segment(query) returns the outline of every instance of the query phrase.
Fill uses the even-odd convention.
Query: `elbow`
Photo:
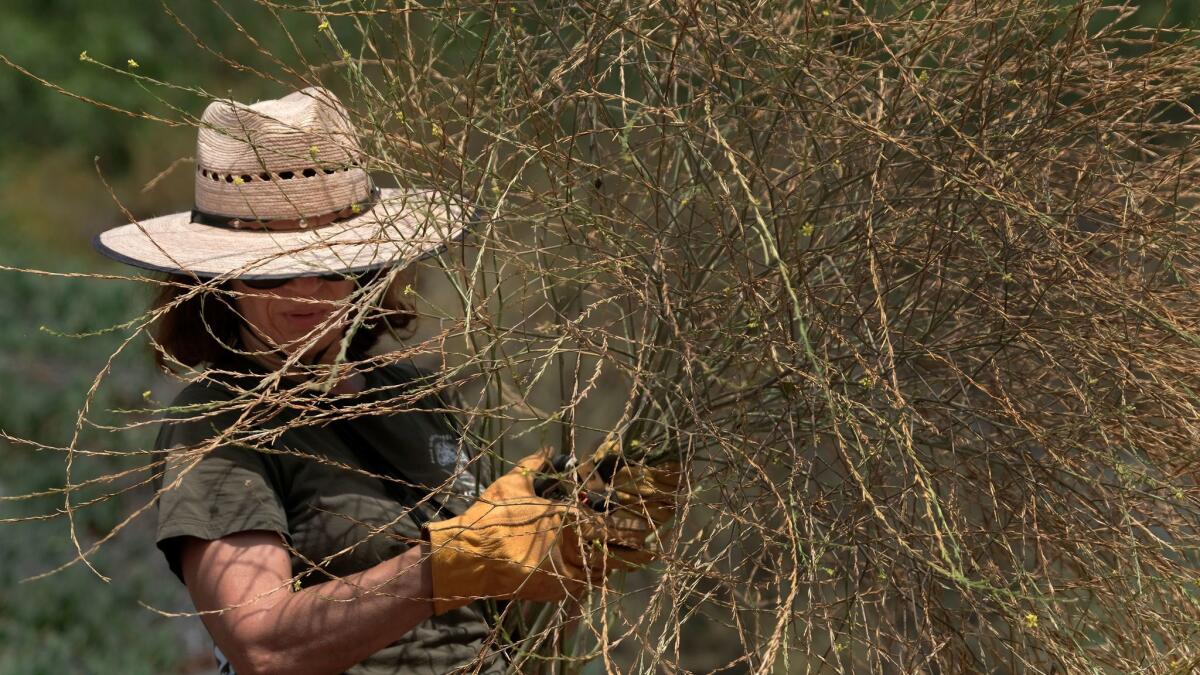
[[[239,653],[232,651],[225,653],[237,675],[267,675],[284,672],[273,653],[264,650],[247,649]]]
[[[286,673],[290,675],[299,672],[287,660],[276,653],[264,651],[260,652],[250,652],[240,655],[240,658],[235,659],[231,657],[230,661],[237,675],[280,675]]]
[[[228,651],[222,646],[222,651],[229,660],[237,675],[297,675],[304,672],[302,667],[290,659],[287,651],[262,644],[244,644],[233,646]]]
[[[228,660],[237,675],[328,675],[314,670],[313,664],[301,662],[299,654],[304,651],[289,634],[285,627],[262,612],[247,615],[240,609],[214,617],[207,617],[206,626],[216,645]]]

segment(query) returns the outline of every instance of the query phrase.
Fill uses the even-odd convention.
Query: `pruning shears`
[[[550,469],[547,475],[537,478],[534,482],[534,493],[548,499],[564,499],[574,492],[578,500],[596,512],[607,512],[613,510],[617,504],[604,492],[585,488],[577,485],[576,473],[579,463],[573,454],[559,453],[550,459]],[[610,484],[621,462],[621,457],[616,454],[610,454],[599,461],[594,468],[595,473],[606,485]]]

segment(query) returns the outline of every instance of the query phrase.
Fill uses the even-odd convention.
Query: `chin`
[[[320,356],[322,352],[328,349],[338,341],[340,334],[334,335],[325,334],[317,342],[305,350],[303,356],[303,360],[308,360]],[[299,336],[289,343],[289,348],[286,350],[289,354],[303,348],[311,337]]]

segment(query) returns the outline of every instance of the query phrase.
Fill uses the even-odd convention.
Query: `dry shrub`
[[[614,429],[631,455],[683,456],[690,466],[678,522],[663,538],[663,561],[591,595],[579,615],[555,606],[534,616],[507,609],[519,671],[578,672],[589,659],[621,672],[1183,672],[1197,666],[1194,527],[1199,496],[1190,470],[1199,432],[1193,371],[1200,358],[1195,279],[1195,37],[1191,32],[1136,26],[1126,6],[995,1],[865,4],[631,2],[287,7],[261,3],[273,11],[310,13],[320,49],[264,57],[254,72],[290,88],[320,84],[341,92],[369,141],[370,165],[381,182],[435,187],[477,205],[478,222],[467,246],[453,248],[421,277],[422,333],[374,361],[428,357],[465,396],[462,411],[481,454],[496,459],[548,438],[579,454]],[[245,406],[286,405],[294,393],[279,385]]]

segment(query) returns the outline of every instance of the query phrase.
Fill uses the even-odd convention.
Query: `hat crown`
[[[362,160],[362,152],[348,112],[335,95],[325,89],[313,87],[276,99],[247,104],[224,100],[213,101],[202,114],[197,146],[197,163],[210,170],[236,172],[301,170],[314,164],[345,165]]]
[[[248,104],[225,100],[214,101],[204,111],[197,140],[196,209],[217,216],[255,220],[284,220],[308,218],[336,212],[369,199],[371,188],[369,177],[361,166],[363,153],[347,110],[333,93],[320,87],[311,87],[277,99]]]

